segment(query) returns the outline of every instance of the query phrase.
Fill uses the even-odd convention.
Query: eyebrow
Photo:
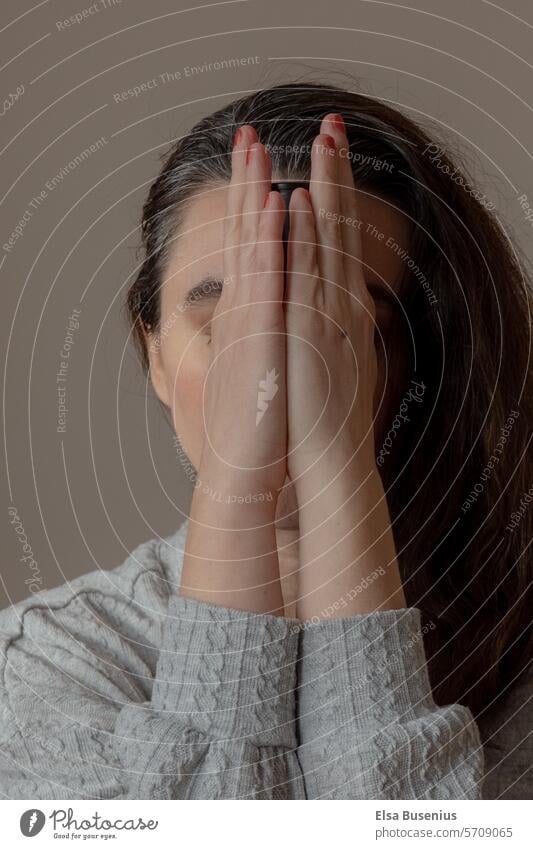
[[[202,301],[211,300],[218,300],[222,292],[224,280],[213,275],[208,275],[188,291],[183,302],[185,305],[193,307]],[[399,309],[400,303],[399,298],[389,287],[385,287],[381,282],[369,281],[367,285],[368,290],[374,299],[385,303],[395,309]]]

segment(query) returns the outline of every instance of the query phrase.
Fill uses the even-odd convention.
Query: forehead
[[[174,291],[180,293],[207,274],[218,274],[223,277],[223,254],[224,220],[228,190],[226,184],[204,190],[189,202],[180,231],[173,242],[168,271],[168,277]],[[394,290],[397,286],[407,257],[409,228],[407,218],[391,202],[365,191],[357,191],[358,216],[353,225],[360,232],[365,277],[388,284]]]

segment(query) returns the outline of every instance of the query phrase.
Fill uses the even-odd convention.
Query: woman
[[[175,145],[151,191],[142,218],[146,255],[127,299],[134,332],[156,393],[170,413],[181,463],[194,473],[195,485],[189,520],[171,537],[142,544],[117,570],[93,573],[3,612],[2,793],[14,798],[454,798],[531,797],[531,744],[527,743],[530,637],[530,543],[533,512],[526,509],[531,467],[528,455],[532,406],[529,325],[531,295],[514,252],[470,184],[418,126],[382,102],[326,85],[284,85],[242,98],[206,118]]]

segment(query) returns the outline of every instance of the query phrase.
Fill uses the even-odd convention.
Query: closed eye
[[[188,306],[192,306],[208,299],[213,299],[218,300],[222,292],[224,283],[223,279],[208,275],[198,284],[193,287],[188,291],[183,303]],[[383,302],[395,308],[399,307],[399,300],[389,289],[378,283],[373,282],[369,282],[366,287],[376,302]]]
[[[385,307],[390,307],[391,309],[398,310],[401,304],[399,298],[393,291],[379,283],[369,282],[366,287],[376,303]]]
[[[208,275],[201,282],[193,287],[188,291],[183,303],[183,307],[193,307],[197,305],[204,304],[208,301],[217,301],[220,297],[223,287],[223,280],[214,276]]]
[[[188,291],[182,305],[187,308],[204,308],[211,304],[215,304],[221,296],[224,284],[223,279],[209,274]],[[394,293],[380,283],[374,282],[368,282],[367,287],[376,304],[377,312],[376,318],[381,327],[382,331],[386,331],[389,321],[400,307],[400,301]],[[208,344],[210,340],[210,322],[206,322],[202,329],[203,335],[208,336]]]

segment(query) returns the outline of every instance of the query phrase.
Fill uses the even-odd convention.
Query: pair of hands
[[[330,114],[324,120],[312,146],[310,191],[298,187],[291,195],[286,285],[284,289],[284,253],[282,235],[286,209],[280,193],[271,190],[272,160],[251,125],[240,127],[235,138],[225,226],[224,273],[225,285],[211,323],[211,363],[204,394],[206,440],[198,475],[214,491],[237,498],[264,492],[273,497],[260,503],[275,511],[277,496],[288,474],[300,494],[324,477],[324,470],[339,471],[357,456],[365,470],[373,463],[373,403],[377,374],[374,334],[375,306],[363,279],[359,228],[338,222],[359,219],[343,117]]]
[[[224,288],[211,321],[211,362],[204,389],[205,439],[191,511],[180,593],[197,600],[259,613],[284,614],[278,547],[275,524],[278,496],[288,474],[295,488],[299,515],[297,616],[301,618],[346,615],[405,605],[386,500],[374,457],[373,406],[377,375],[377,357],[374,344],[375,306],[363,279],[359,228],[339,222],[359,219],[343,121],[340,116],[326,116],[313,145],[310,191],[298,188],[291,195],[286,284],[284,278],[283,226],[286,212],[281,194],[271,190],[271,159],[252,126],[242,126],[235,137],[224,239]]]

